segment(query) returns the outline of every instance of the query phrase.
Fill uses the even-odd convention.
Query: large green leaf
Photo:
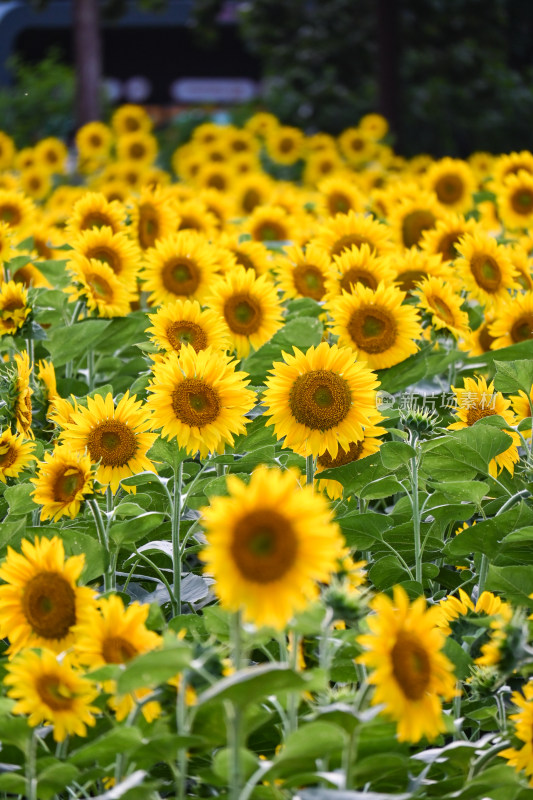
[[[153,688],[167,681],[188,666],[192,656],[191,649],[187,644],[175,642],[172,647],[168,646],[161,650],[152,651],[138,656],[129,662],[117,681],[117,690],[119,694],[128,693],[140,688]]]
[[[533,593],[533,569],[529,566],[509,566],[499,567],[490,565],[486,585],[487,590],[495,592],[501,592],[510,603],[531,607],[533,603],[529,596]]]
[[[467,556],[473,553],[483,553],[493,560],[505,549],[505,539],[509,535],[522,530],[526,532],[525,541],[529,541],[529,537],[531,533],[533,524],[533,511],[526,503],[522,502],[494,518],[478,522],[452,538],[447,543],[444,549],[444,554],[450,556]]]
[[[69,762],[80,766],[92,764],[100,761],[103,766],[112,764],[116,755],[122,753],[128,754],[142,744],[142,735],[137,726],[130,727],[117,727],[112,729],[91,742],[81,747],[69,754]]]
[[[528,396],[533,384],[533,359],[505,362],[495,361],[496,373],[494,379],[494,383],[496,390],[507,393],[516,393],[520,390],[524,391]]]
[[[421,473],[429,478],[440,481],[461,481],[470,480],[480,473],[487,475],[490,461],[510,446],[511,442],[509,435],[496,426],[506,427],[506,423],[497,416],[480,420],[476,424],[461,430],[451,431],[443,436],[423,443],[421,447],[422,452]]]
[[[86,354],[88,350],[93,349],[98,338],[102,336],[110,324],[111,320],[98,320],[86,319],[69,326],[60,326],[52,329],[47,340],[42,343],[50,354],[56,368],[63,366],[70,361]]]
[[[274,663],[246,668],[218,681],[218,682],[198,696],[197,705],[201,706],[209,702],[230,700],[238,706],[243,707],[265,696],[274,695],[282,691],[303,691],[307,688],[310,677],[306,674],[298,673],[282,665]]]

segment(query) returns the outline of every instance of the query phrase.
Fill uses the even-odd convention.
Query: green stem
[[[182,676],[177,690],[176,707],[176,724],[178,736],[184,736],[188,734],[187,721],[186,693],[187,685],[187,675],[185,671]],[[185,747],[179,747],[177,755],[177,763],[179,774],[178,776],[177,793],[178,800],[183,800],[186,796],[187,762],[187,751]]]
[[[26,763],[26,776],[28,795],[28,800],[37,800],[37,788],[36,765],[36,748],[37,742],[35,729],[32,728],[28,747]]]
[[[288,693],[287,706],[288,728],[289,734],[295,731],[298,727],[298,706],[299,694],[293,691]],[[292,629],[289,633],[289,642],[288,665],[294,672],[298,671],[298,653],[300,645],[300,636]]]
[[[183,472],[183,463],[181,460],[179,464],[174,470],[172,501],[171,531],[173,560],[173,572],[174,576],[173,587],[173,594],[177,615],[181,614],[181,580],[182,558],[180,543],[181,509],[181,499]]]
[[[26,339],[26,349],[28,354],[30,371],[30,380],[33,386],[37,385],[36,384],[36,380],[34,366],[35,368],[34,359],[34,339]]]
[[[411,493],[411,499],[413,522],[414,545],[415,559],[415,580],[422,584],[422,559],[421,536],[421,516],[419,506],[418,468],[418,454],[411,459],[411,476],[412,480]]]
[[[306,457],[306,484],[313,486],[314,480],[314,460],[312,455]]]
[[[238,800],[241,791],[242,777],[242,768],[240,754],[242,721],[240,707],[235,703],[231,702],[226,704],[226,711],[228,719],[228,745],[231,752],[230,793],[231,800]],[[235,671],[239,671],[242,666],[242,641],[241,637],[242,629],[241,612],[235,612],[231,622],[231,636],[232,660]]]
[[[352,789],[353,773],[353,769],[358,747],[359,732],[357,726],[352,732],[347,743],[344,753],[345,775],[345,785],[344,787],[345,791]]]
[[[164,574],[151,559],[136,549],[135,552],[137,557],[152,568],[167,590],[172,608],[172,615],[175,616],[178,614],[176,601],[173,595],[173,590],[171,585]]]
[[[89,389],[89,392],[92,392],[95,387],[95,357],[94,350],[89,349],[87,353],[87,381]]]
[[[487,555],[483,553],[481,557],[480,567],[479,571],[478,594],[479,598],[484,590],[484,588],[488,572],[489,564],[489,560]]]
[[[500,515],[506,511],[511,507],[522,499],[527,498],[530,494],[529,489],[523,489],[513,495],[503,504],[495,515],[496,516]]]
[[[111,556],[109,548],[109,542],[107,529],[104,523],[101,511],[99,507],[96,499],[88,499],[87,502],[92,513],[95,523],[98,537],[100,545],[105,549],[107,556],[107,566],[104,575],[104,593],[112,590],[113,581],[111,577],[111,570],[112,566],[111,561]]]

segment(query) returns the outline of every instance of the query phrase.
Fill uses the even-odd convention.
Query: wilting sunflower
[[[131,209],[132,232],[135,239],[143,250],[154,247],[157,241],[161,240],[175,232],[177,227],[175,204],[171,198],[165,194],[163,189],[158,187],[155,189],[143,188],[140,197],[136,200]]]
[[[119,137],[116,144],[117,156],[121,161],[130,161],[145,167],[149,166],[156,160],[158,149],[157,141],[154,136],[147,132],[143,131],[138,131],[122,135]]]
[[[248,382],[246,373],[235,370],[235,362],[225,355],[208,348],[197,353],[191,345],[182,345],[179,355],[171,353],[166,361],[153,367],[154,378],[150,388],[152,394],[148,400],[148,406],[153,413],[153,427],[162,429],[160,434],[169,439],[177,439],[177,444],[191,454],[199,453],[202,459],[209,453],[222,452],[226,443],[233,445],[234,435],[244,433],[246,420],[245,416],[255,405],[255,395],[246,388]]]
[[[34,151],[36,162],[40,164],[52,174],[57,174],[64,173],[68,156],[68,150],[64,142],[56,137],[48,137],[39,141],[35,146]]]
[[[146,252],[144,265],[141,276],[145,291],[151,292],[147,301],[153,305],[170,302],[178,298],[203,300],[211,290],[213,280],[220,267],[220,255],[217,247],[208,243],[200,236],[194,232],[182,231],[156,242],[155,246]]]
[[[303,609],[318,593],[317,582],[328,582],[343,554],[343,540],[326,501],[309,486],[300,487],[296,475],[290,471],[260,468],[253,471],[249,485],[232,475],[227,478],[229,497],[215,497],[210,506],[202,510],[208,545],[200,557],[206,562],[205,571],[214,575],[216,582],[214,588],[223,607],[236,611],[242,609],[244,618],[258,626],[267,625],[282,630],[296,612]]]
[[[212,292],[206,302],[224,321],[234,348],[239,358],[246,357],[252,348],[257,349],[268,341],[282,325],[282,307],[275,287],[266,275],[257,277],[253,271],[238,267],[213,284]]]
[[[496,194],[499,216],[506,227],[510,229],[529,229],[533,222],[533,174],[525,171],[519,171],[518,174],[510,174],[502,184],[497,187]]]
[[[113,140],[113,135],[109,127],[103,123],[98,121],[93,121],[82,126],[77,132],[75,137],[75,141],[78,152],[79,163],[82,168],[86,168],[95,163],[101,163],[108,160]]]
[[[21,329],[31,312],[31,308],[28,304],[28,294],[25,288],[21,284],[11,280],[0,285],[0,336],[5,335],[15,335]]]
[[[128,103],[120,106],[114,111],[111,120],[111,126],[117,137],[141,131],[149,132],[152,127],[152,120],[144,108],[138,105]]]
[[[393,599],[381,593],[371,601],[370,606],[375,613],[366,619],[371,632],[358,637],[358,642],[367,651],[357,660],[373,669],[367,680],[376,687],[372,700],[373,705],[384,704],[384,713],[397,723],[398,740],[416,743],[423,737],[432,740],[445,730],[442,712],[442,700],[450,701],[457,693],[452,664],[442,651],[446,637],[436,625],[441,614],[437,607],[426,608],[426,599],[420,596],[411,604],[403,586],[394,586]]]
[[[189,344],[198,352],[210,346],[216,351],[230,349],[230,343],[226,328],[219,314],[210,309],[202,309],[197,301],[179,300],[163,305],[158,309],[157,313],[149,316],[152,326],[146,330],[151,334],[152,341],[160,348],[168,352],[179,352],[184,344]]]
[[[99,465],[95,476],[97,481],[103,485],[110,485],[112,492],[116,493],[121,480],[142,471],[156,472],[154,465],[145,455],[157,438],[156,434],[150,433],[151,425],[149,414],[140,401],[126,393],[115,407],[111,393],[107,394],[105,398],[99,394],[87,398],[87,408],[79,406],[71,416],[71,421],[61,434],[61,442],[70,447],[74,451],[83,452],[87,450],[92,462]]]
[[[278,439],[285,438],[284,446],[306,455],[320,456],[327,450],[335,459],[340,447],[347,451],[351,443],[360,441],[364,435],[364,427],[378,423],[381,418],[376,409],[376,389],[379,384],[375,375],[366,366],[354,360],[353,350],[323,343],[316,347],[311,347],[304,353],[294,347],[294,355],[283,353],[284,361],[274,363],[264,396],[265,412],[270,418],[266,424],[273,425]]]
[[[427,189],[435,193],[440,204],[450,210],[461,213],[467,212],[473,205],[472,195],[477,185],[475,178],[468,164],[463,160],[446,157],[432,164],[425,174],[424,183]]]
[[[279,256],[276,261],[278,286],[283,292],[285,299],[304,297],[309,297],[317,301],[321,301],[326,293],[327,282],[331,271],[331,263],[327,254],[315,245],[309,244],[305,250],[297,246],[291,246],[285,249],[284,254]]]
[[[338,145],[341,152],[351,166],[356,167],[372,160],[376,154],[376,138],[367,131],[360,128],[348,128],[341,133],[338,138]]]
[[[303,132],[297,128],[289,126],[277,126],[266,133],[265,145],[268,156],[278,164],[289,165],[293,164],[303,156],[305,139]]]
[[[497,349],[533,339],[533,292],[518,293],[513,299],[509,298],[499,306],[489,330],[490,335],[494,338],[492,349]]]
[[[68,655],[59,660],[54,652],[45,649],[39,653],[28,651],[17,656],[7,667],[7,674],[3,681],[9,688],[6,694],[17,701],[10,713],[29,715],[28,722],[30,726],[52,724],[54,741],[62,742],[70,735],[86,736],[88,726],[94,726],[96,721],[94,715],[99,713],[99,709],[91,703],[100,695],[97,686],[73,668],[71,659]]]
[[[421,338],[422,330],[418,313],[412,306],[403,304],[406,294],[395,287],[380,283],[375,291],[359,284],[353,294],[344,293],[340,296],[332,298],[327,305],[328,311],[332,318],[332,333],[339,337],[339,345],[351,348],[355,353],[357,358],[365,361],[370,369],[385,369],[403,361],[419,350],[416,340]]]
[[[130,310],[130,304],[133,294],[133,285],[126,286],[115,274],[110,266],[96,259],[90,259],[80,256],[69,261],[69,267],[75,287],[69,289],[71,303],[81,298],[85,301],[90,312],[96,312],[99,317],[108,318],[127,316]]]
[[[377,452],[381,446],[382,442],[378,437],[385,435],[387,429],[370,425],[365,427],[363,439],[357,442],[352,442],[347,449],[339,448],[337,455],[334,459],[327,451],[318,457],[316,464],[317,484],[318,491],[325,491],[332,500],[337,500],[343,497],[344,487],[342,483],[333,479],[319,479],[319,473],[327,469],[345,465],[362,459]]]
[[[510,766],[518,772],[523,771],[529,779],[529,783],[533,788],[533,679],[521,687],[521,692],[516,691],[511,695],[511,699],[518,711],[510,716],[514,724],[514,735],[523,745],[519,750],[514,747],[508,748],[499,752],[499,756],[505,758]]]
[[[92,494],[93,476],[90,457],[79,452],[74,452],[68,447],[56,447],[53,452],[45,452],[43,461],[38,463],[36,478],[32,479],[35,489],[32,495],[34,502],[42,506],[40,517],[44,520],[50,519],[56,522],[63,516],[76,517],[87,495]]]
[[[109,201],[101,192],[87,192],[75,202],[67,224],[67,233],[73,235],[95,228],[110,227],[113,233],[118,233],[124,226],[125,211],[122,205],[116,201]]]
[[[12,228],[17,228],[26,227],[32,224],[35,216],[35,207],[31,199],[21,192],[14,190],[0,189],[0,221],[5,222]]]
[[[334,256],[330,271],[325,283],[327,299],[346,293],[352,293],[357,290],[357,284],[375,290],[382,281],[385,285],[391,285],[396,277],[396,271],[387,257],[377,256],[368,244],[364,243],[359,247],[353,246],[349,249],[345,249],[341,255]]]
[[[161,644],[161,636],[145,627],[150,608],[149,604],[141,605],[137,602],[133,602],[125,609],[122,599],[117,594],[98,600],[98,608],[93,608],[75,629],[74,655],[78,663],[93,671],[108,664],[125,664],[138,655],[158,648]],[[141,699],[146,690],[137,690],[134,695],[130,694],[112,698],[110,704],[116,711],[117,721],[123,720],[135,706],[135,699]],[[144,704],[141,709],[148,722],[157,717],[161,710],[159,703],[152,701]],[[103,688],[106,693],[115,694],[116,686],[114,681],[105,681]]]
[[[456,397],[457,407],[456,416],[459,420],[447,427],[452,430],[459,430],[471,426],[479,420],[488,416],[499,415],[511,426],[517,424],[514,415],[510,408],[510,400],[505,399],[501,392],[494,392],[494,383],[487,384],[485,377],[475,378],[464,377],[464,388],[451,387]],[[495,478],[504,467],[512,476],[514,473],[514,465],[519,459],[518,447],[520,443],[520,438],[517,432],[505,430],[511,441],[510,445],[507,449],[495,456],[489,463],[489,474]]]
[[[422,238],[420,242],[420,246],[423,251],[429,255],[439,255],[444,263],[455,260],[459,255],[456,249],[456,247],[461,237],[467,233],[473,233],[478,227],[477,223],[472,219],[466,220],[462,215],[456,214],[449,214],[442,219],[438,219],[434,228],[423,231]]]
[[[126,284],[134,283],[140,266],[141,253],[139,247],[123,232],[113,233],[111,228],[105,226],[86,230],[74,237],[69,242],[74,250],[74,254],[69,253],[71,259],[75,253],[87,259],[95,259],[108,265],[119,279]]]
[[[22,554],[8,546],[7,557],[0,569],[0,577],[4,582],[0,587],[0,635],[10,639],[9,654],[13,654],[26,647],[47,648],[59,653],[70,646],[74,638],[72,627],[83,618],[93,603],[94,592],[86,587],[79,587],[77,583],[85,562],[84,554],[65,558],[63,541],[55,536],[50,539],[36,537],[34,545],[24,538],[21,544]]]
[[[447,330],[453,333],[455,337],[462,336],[469,330],[469,323],[468,314],[461,309],[463,298],[455,292],[448,282],[441,278],[430,277],[418,283],[418,287],[412,294],[417,297],[417,306],[429,314],[432,327],[438,330]]]
[[[318,186],[319,196],[317,210],[319,216],[332,217],[339,213],[344,215],[350,211],[361,212],[365,211],[366,199],[360,190],[350,181],[342,176],[328,178],[320,182]]]
[[[457,250],[461,257],[456,260],[455,265],[458,274],[463,280],[464,286],[471,296],[484,305],[493,305],[509,298],[509,290],[518,289],[519,285],[516,280],[516,273],[506,249],[503,245],[499,245],[493,238],[486,234],[473,233],[464,235],[457,246]]]
[[[365,215],[350,211],[346,214],[338,214],[318,228],[312,242],[326,251],[331,258],[355,247],[360,248],[363,244],[367,244],[373,253],[380,254],[391,250],[392,246],[389,229],[381,223]]]
[[[13,434],[9,428],[0,433],[0,482],[5,483],[7,478],[16,478],[27,467],[36,460],[33,454],[35,447],[33,441],[26,441],[22,434]]]

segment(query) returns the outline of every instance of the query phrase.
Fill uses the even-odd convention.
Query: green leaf
[[[400,564],[397,557],[393,555],[387,555],[375,562],[369,571],[368,576],[378,590],[383,591],[407,579],[412,578],[409,574]]]
[[[380,459],[379,452],[348,464],[341,466],[327,469],[319,473],[317,477],[320,479],[330,479],[339,481],[343,484],[345,496],[355,495],[359,496],[364,489],[372,495],[372,490],[367,488],[371,483],[376,482],[386,477],[390,477],[390,470],[384,467]],[[393,480],[396,480],[402,477],[401,467]],[[388,494],[381,494],[380,497],[386,497]],[[368,494],[365,496],[370,499]]]
[[[142,735],[138,727],[116,727],[101,736],[88,744],[69,754],[69,762],[81,766],[101,762],[103,767],[113,763],[115,756],[121,753],[129,754],[142,744]]]
[[[465,363],[468,365],[474,365],[478,368],[481,366],[492,366],[496,361],[502,362],[533,359],[533,339],[529,339],[507,347],[496,350],[490,350],[484,353],[480,356],[475,356],[468,359]]]
[[[70,278],[65,268],[67,261],[65,260],[54,259],[50,260],[42,260],[37,263],[38,268],[54,287],[60,289],[68,286],[71,282]]]
[[[176,440],[169,440],[159,437],[154,443],[147,454],[148,458],[156,462],[160,462],[165,463],[176,469],[180,462],[184,461],[187,457],[186,451],[179,447]]]
[[[444,554],[450,556],[467,556],[473,553],[483,553],[493,560],[503,550],[505,538],[510,534],[526,529],[529,538],[529,530],[533,524],[533,511],[526,503],[522,502],[494,518],[478,522],[455,536],[447,542],[444,548]]]
[[[267,445],[275,445],[277,441],[272,426],[266,427],[267,417],[262,414],[258,416],[246,426],[246,433],[235,437],[235,442],[233,450],[234,454],[243,454],[249,452],[253,452]]]
[[[448,482],[429,483],[438,490],[440,495],[447,499],[456,503],[468,502],[469,501],[474,502],[478,507],[481,501],[488,493],[490,488],[488,483],[480,481],[446,481]]]
[[[317,346],[322,341],[323,325],[317,318],[300,316],[286,322],[283,327],[272,339],[274,344],[280,344],[284,349],[288,347],[295,347],[306,350],[312,346]]]
[[[26,780],[22,775],[12,772],[0,774],[0,791],[9,794],[17,794],[27,798]]]
[[[412,458],[416,457],[416,453],[415,449],[406,443],[398,442],[385,442],[380,448],[379,453],[384,467],[390,470],[394,470],[398,467],[409,462]]]
[[[454,670],[456,677],[460,680],[465,680],[470,674],[471,668],[473,665],[473,660],[469,654],[462,648],[460,644],[449,636],[447,636],[443,649],[443,652],[454,665]]]
[[[286,667],[279,664],[267,664],[259,666],[248,667],[222,679],[197,697],[197,706],[204,705],[209,702],[230,700],[241,708],[256,701],[262,697],[276,694],[283,691],[303,691],[307,688],[309,676],[301,673],[297,673]]]
[[[522,390],[529,396],[533,382],[533,360],[522,360],[518,361],[506,362],[495,361],[496,373],[494,379],[494,385],[496,390],[507,393]]]
[[[294,759],[306,758],[313,759],[324,757],[331,753],[341,753],[348,737],[345,730],[341,727],[330,722],[320,721],[315,721],[307,724],[302,724],[300,728],[287,737],[283,748],[276,762]]]
[[[486,589],[493,592],[500,592],[504,595],[506,600],[513,604],[531,607],[533,603],[529,596],[533,593],[533,571],[530,566],[510,566],[498,567],[490,564],[486,585]]]
[[[231,779],[233,760],[233,750],[230,748],[221,748],[215,755],[213,759],[213,769],[216,775],[221,778],[227,783],[231,783]],[[242,772],[242,776],[245,781],[256,771],[258,764],[258,759],[257,755],[246,748],[241,747],[239,750],[239,759]]]
[[[22,516],[39,508],[34,502],[31,496],[35,489],[32,483],[20,483],[6,489],[4,496],[8,503],[10,516]]]
[[[470,427],[448,433],[441,437],[422,443],[421,448],[422,452],[421,473],[431,479],[445,482],[472,479],[478,473],[488,474],[488,465],[495,456],[509,448],[511,441],[509,435],[496,427],[499,423],[503,428],[507,424],[497,416],[480,420]]]
[[[70,361],[86,354],[88,350],[94,348],[94,344],[97,338],[101,336],[110,324],[111,320],[96,320],[88,319],[77,322],[70,326],[62,326],[54,328],[50,331],[49,337],[43,344],[50,354],[56,368],[63,366]]]
[[[121,545],[129,543],[133,543],[144,537],[148,533],[158,527],[163,521],[165,517],[164,513],[152,512],[144,512],[133,520],[129,520],[122,522],[112,524],[109,533],[110,539],[117,545]]]
[[[54,759],[54,763],[51,763],[38,773],[37,796],[40,800],[49,800],[55,795],[61,792],[78,777],[79,771],[72,763],[64,762]]]
[[[358,512],[353,512],[343,517],[337,518],[337,520],[345,537],[347,545],[358,550],[368,550],[376,540],[382,540],[382,535],[387,529],[391,527],[390,516],[373,512],[360,513]]]
[[[359,495],[360,499],[369,499],[369,500],[385,498],[405,490],[396,478],[392,477],[384,477],[370,482],[360,490]]]
[[[175,642],[172,647],[168,646],[161,650],[154,651],[138,656],[129,662],[117,681],[117,690],[119,694],[129,693],[139,688],[152,688],[164,683],[188,666],[192,656],[191,648],[185,643]]]

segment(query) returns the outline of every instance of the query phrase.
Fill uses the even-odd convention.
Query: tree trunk
[[[379,110],[389,121],[390,127],[396,138],[396,146],[400,137],[399,102],[399,57],[400,53],[399,32],[399,12],[400,0],[377,0],[376,8],[377,12],[378,34],[378,76],[379,98]]]
[[[93,120],[98,120],[101,116],[101,101],[102,53],[99,18],[99,0],[73,0],[74,22],[74,40],[76,75],[77,88],[76,93],[76,126],[79,127]]]

